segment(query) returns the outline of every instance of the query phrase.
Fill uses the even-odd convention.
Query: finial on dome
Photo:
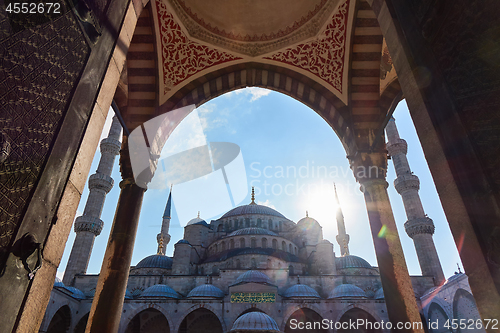
[[[251,199],[251,203],[249,204],[256,204],[255,201],[255,193],[254,188],[252,185]]]
[[[306,209],[306,217],[308,217],[308,211]]]
[[[297,284],[300,284],[300,275],[297,275]]]
[[[198,218],[200,218],[200,211],[198,211],[197,219]]]

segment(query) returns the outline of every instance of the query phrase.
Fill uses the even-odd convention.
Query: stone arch
[[[157,304],[152,303],[148,303],[137,307],[138,308],[133,308],[122,323],[124,327],[121,329],[126,330],[128,325],[129,325],[133,318],[142,312],[149,309],[155,310],[160,312],[165,318],[168,323],[168,326],[169,332],[174,332],[173,329],[174,320],[170,315],[164,308]],[[123,330],[118,330],[121,331]]]
[[[321,323],[323,318],[320,314],[315,311],[305,307],[301,307],[301,308],[293,312],[289,317],[285,325],[284,332],[287,333],[291,333],[295,332],[300,333],[325,333],[329,330],[321,328]],[[295,320],[298,322],[304,323],[306,325],[312,325],[309,327],[305,326],[304,329],[292,328],[290,324],[290,320]]]
[[[163,313],[160,310],[149,307],[139,312],[129,321],[125,330],[125,333],[170,333],[170,323]]]
[[[429,312],[430,304],[432,303],[436,303],[444,310],[446,314],[449,318],[453,318],[453,314],[452,312],[453,310],[447,302],[442,299],[438,297],[431,297],[433,298],[427,301],[426,300],[426,305],[424,308],[424,315],[427,319],[429,316]]]
[[[47,332],[56,333],[67,333],[71,325],[71,311],[68,305],[63,305],[58,309],[52,317],[47,328]]]
[[[353,304],[351,303],[342,310],[336,318],[335,322],[342,322],[352,320],[356,320],[361,318],[365,320],[365,321],[369,321],[373,323],[377,322],[381,322],[381,318],[371,310],[366,307],[359,304]],[[359,332],[368,333],[381,333],[383,329],[370,328],[366,329],[358,330]],[[335,329],[335,332],[349,332],[349,330],[339,329]]]
[[[451,330],[443,326],[446,322],[450,318],[442,306],[437,303],[432,301],[428,309],[428,316],[427,318],[429,322],[438,324],[438,328],[429,327],[428,329],[430,333],[445,332],[451,333]]]
[[[296,304],[291,306],[284,312],[283,321],[280,326],[281,331],[285,331],[287,324],[291,318],[292,315],[296,312],[302,309],[307,309],[316,313],[321,317],[324,319],[324,318],[328,318],[324,312],[315,304],[313,303],[309,303],[311,304],[302,304],[298,305]],[[295,331],[299,331],[297,330],[292,330],[292,332]]]
[[[465,319],[468,323],[471,319],[475,321],[481,319],[480,315],[478,311],[477,306],[473,297],[471,293],[464,289],[460,288],[455,292],[453,300],[453,318],[458,320]],[[466,331],[468,332],[470,330],[461,330],[459,326],[457,333],[460,333]]]
[[[208,304],[200,304],[200,305],[193,307],[189,309],[188,313],[180,322],[177,328],[176,332],[181,333],[196,333],[200,332],[215,333],[221,333],[226,331],[226,327],[223,318]]]
[[[84,333],[86,328],[86,327],[90,312],[88,312],[88,313],[81,317],[78,321],[74,329],[74,333]]]
[[[267,238],[263,237],[261,240],[261,244],[262,248],[267,248]]]

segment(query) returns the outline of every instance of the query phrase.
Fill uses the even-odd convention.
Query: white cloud
[[[276,210],[276,207],[270,203],[269,199],[265,200],[267,201],[257,201],[257,204],[269,207]]]
[[[262,97],[269,95],[272,91],[267,89],[256,87],[247,87],[242,89],[240,89],[233,92],[238,95],[241,94],[251,96],[250,101],[251,102],[255,101],[261,98]]]

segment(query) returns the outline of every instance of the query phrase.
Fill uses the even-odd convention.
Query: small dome
[[[256,214],[261,215],[265,215],[276,216],[285,219],[287,218],[277,211],[269,207],[261,205],[255,204],[248,204],[250,205],[245,205],[234,208],[223,215],[221,219],[234,216],[245,215]]]
[[[320,298],[320,296],[317,291],[310,287],[306,285],[302,284],[297,284],[287,289],[283,295],[284,297],[291,298]]]
[[[279,328],[275,320],[266,314],[261,312],[257,312],[253,311],[245,314],[239,317],[234,323],[231,332],[257,331],[270,332],[279,332]]]
[[[187,224],[187,225],[202,224],[208,224],[204,220],[198,217],[191,219]]]
[[[172,265],[173,259],[167,256],[163,255],[155,254],[156,255],[151,255],[141,260],[135,267],[136,268],[154,268],[171,269]]]
[[[64,289],[65,289],[72,293],[72,297],[76,298],[77,299],[84,299],[86,298],[83,292],[80,290],[74,287],[69,286],[65,286]]]
[[[367,268],[372,269],[373,267],[365,260],[364,259],[357,256],[351,255],[345,255],[347,256],[339,257],[335,258],[336,265],[336,269],[339,270],[349,268]]]
[[[366,295],[364,291],[360,288],[351,284],[342,284],[333,289],[333,290],[330,294],[328,298],[328,299],[337,298],[347,297],[352,298],[366,298]]]
[[[240,275],[237,279],[235,283],[235,284],[250,283],[252,283],[271,284],[269,277],[265,274],[259,271],[254,270],[250,270]]]
[[[189,244],[187,245],[191,244],[187,241],[188,240],[183,239],[179,240],[176,244],[176,245],[179,244]]]
[[[193,297],[208,298],[221,298],[225,296],[224,292],[218,288],[213,285],[209,284],[205,284],[196,287],[192,290],[189,293],[187,297],[189,298]]]
[[[166,285],[161,284],[157,284],[150,287],[145,290],[144,291],[139,298],[160,298],[158,297],[167,298],[171,298],[178,299],[180,298],[178,293],[170,287]]]
[[[378,289],[375,293],[375,294],[373,298],[377,300],[381,300],[385,298],[384,295],[383,288]]]
[[[319,222],[316,220],[308,216],[303,218],[297,222],[297,226],[301,227],[303,229],[316,224],[319,225]]]
[[[54,285],[52,286],[57,287],[63,287],[65,286],[63,282],[56,276],[55,278]]]
[[[234,231],[227,236],[227,237],[243,235],[261,235],[278,236],[277,234],[269,230],[262,228],[252,227],[248,227],[250,228],[245,228]]]
[[[464,276],[465,276],[465,274],[460,272],[461,273],[456,273],[449,278],[447,279],[446,283],[449,283],[455,280],[459,279]]]

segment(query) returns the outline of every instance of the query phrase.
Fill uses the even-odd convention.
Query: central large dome
[[[255,204],[249,204],[247,205],[239,206],[231,210],[224,214],[221,218],[225,218],[235,216],[254,214],[267,215],[274,216],[286,219],[287,218],[277,211],[269,207],[261,205]]]

